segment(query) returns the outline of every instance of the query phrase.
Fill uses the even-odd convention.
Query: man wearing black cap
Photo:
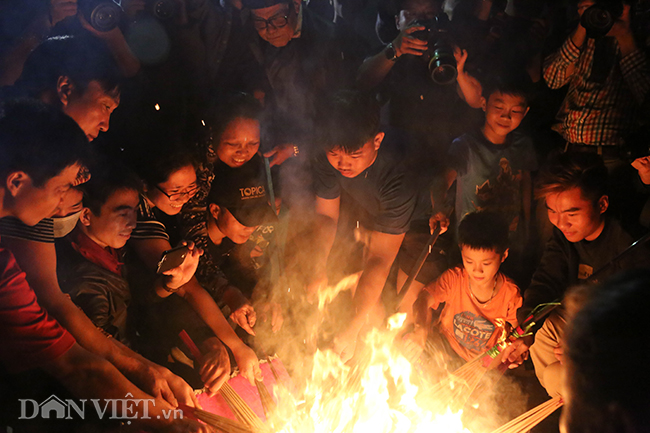
[[[246,242],[254,230],[263,223],[271,222],[277,219],[268,201],[263,179],[257,176],[250,176],[246,169],[232,169],[221,175],[217,175],[212,184],[212,188],[207,198],[210,217],[207,222],[207,229],[211,240],[216,245],[221,245],[223,240],[227,238],[235,244],[242,244]]]
[[[234,253],[237,246],[246,243],[261,225],[267,225],[278,219],[268,202],[263,178],[254,169],[225,167],[216,174],[207,198],[207,208],[203,218],[196,220],[192,226],[187,229],[188,238],[205,251],[199,261],[199,265],[195,274],[201,286],[208,290],[220,305],[226,304],[232,313],[230,318],[250,334],[254,336],[255,312],[247,299],[239,289],[252,289],[258,279],[254,267],[248,263],[242,263],[240,255]],[[281,314],[275,307],[272,322],[273,331],[277,331],[281,324]],[[243,280],[254,280],[253,284],[242,284]]]

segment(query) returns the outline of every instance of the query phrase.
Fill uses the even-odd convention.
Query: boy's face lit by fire
[[[326,155],[329,163],[345,177],[349,178],[353,178],[359,175],[373,164],[377,156],[378,151],[385,134],[381,132],[376,135],[374,139],[367,142],[359,149],[353,152],[348,153],[342,147],[336,147],[328,151]]]
[[[507,258],[508,250],[501,254],[494,250],[474,249],[464,245],[460,248],[464,267],[467,272],[472,283],[477,287],[483,287],[488,286],[492,287],[495,278],[503,261]]]
[[[502,143],[506,136],[518,127],[527,113],[529,108],[524,97],[506,94],[496,91],[489,96],[488,100],[484,103],[485,119],[484,133],[488,139],[496,144]]]
[[[217,227],[222,234],[236,244],[242,244],[249,240],[251,234],[260,226],[255,226],[249,227],[239,222],[227,208],[212,203],[209,206],[210,213],[214,219]]]

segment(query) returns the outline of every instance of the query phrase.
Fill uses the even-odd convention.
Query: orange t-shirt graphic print
[[[487,349],[487,344],[497,327],[497,322],[505,320],[513,326],[517,327],[516,312],[522,303],[522,298],[516,285],[513,281],[501,273],[497,273],[497,291],[493,298],[488,302],[481,304],[472,296],[469,286],[469,276],[463,267],[457,267],[444,272],[436,282],[425,287],[433,297],[434,301],[432,308],[436,309],[442,303],[446,303],[440,315],[439,329],[456,353],[464,359],[468,361]]]

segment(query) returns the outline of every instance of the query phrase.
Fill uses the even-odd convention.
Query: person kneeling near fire
[[[11,250],[2,243],[0,248],[0,367],[0,423],[2,430],[33,431],[72,431],[76,420],[68,418],[55,426],[49,422],[18,415],[18,395],[33,397],[49,394],[54,385],[51,379],[66,389],[55,388],[57,393],[68,392],[79,399],[123,399],[126,394],[136,401],[156,400],[143,415],[136,409],[129,414],[138,418],[132,427],[150,431],[208,432],[207,427],[187,419],[168,420],[163,414],[175,408],[163,399],[163,395],[151,395],[131,382],[110,361],[86,348],[85,341],[78,340],[40,305],[25,272],[21,270]],[[80,168],[85,163],[87,143],[84,133],[69,117],[44,105],[32,102],[21,102],[5,106],[4,116],[0,120],[0,218],[11,216],[31,227],[43,219],[52,216],[75,181]],[[94,425],[86,424],[82,427],[77,424],[82,429],[93,429]],[[49,377],[39,376],[39,370],[46,373]]]
[[[257,321],[257,314],[252,304],[260,310],[260,316],[265,323],[270,317],[272,333],[279,332],[283,322],[281,305],[274,301],[269,285],[271,278],[246,275],[256,270],[251,263],[241,263],[245,257],[232,258],[236,253],[235,248],[248,242],[255,231],[263,224],[269,225],[277,221],[277,217],[271,208],[264,184],[264,179],[257,166],[249,166],[236,169],[221,168],[215,175],[212,186],[204,202],[207,211],[193,219],[193,225],[187,229],[186,238],[192,241],[205,252],[200,257],[196,273],[197,280],[223,309],[227,305],[232,320],[250,335],[255,335],[254,327]],[[247,278],[258,281],[250,295],[254,302],[248,300],[236,282]],[[267,269],[259,274],[269,273]]]
[[[96,326],[123,343],[128,344],[127,309],[132,296],[126,276],[129,267],[123,264],[123,249],[136,225],[139,198],[142,188],[142,182],[124,166],[104,161],[101,167],[93,167],[91,180],[83,186],[83,206],[78,224],[74,230],[64,238],[57,241],[57,272],[62,290],[70,295],[73,302],[80,307]],[[215,393],[227,379],[230,372],[230,362],[224,344],[209,332],[202,344],[203,357],[195,368],[207,388]]]
[[[508,255],[508,224],[499,214],[481,211],[468,214],[459,225],[458,234],[463,265],[447,270],[436,280],[423,288],[413,306],[414,322],[414,332],[407,337],[419,346],[424,347],[428,339],[433,339],[448,356],[448,366],[461,366],[462,360],[469,361],[490,347],[506,328],[517,326],[516,312],[523,302],[519,289],[512,280],[498,270]],[[435,336],[431,332],[432,312],[444,302]],[[434,338],[439,334],[443,338]]]

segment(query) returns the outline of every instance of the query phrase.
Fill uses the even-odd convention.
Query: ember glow
[[[298,399],[281,386],[276,389],[279,404],[275,415],[269,420],[272,431],[291,433],[367,433],[396,433],[417,432],[472,433],[463,427],[461,420],[462,412],[453,413],[448,409],[443,413],[434,413],[429,409],[426,401],[421,401],[419,390],[412,380],[416,374],[408,360],[401,355],[395,343],[405,318],[405,314],[398,314],[389,319],[388,329],[383,330],[375,329],[369,332],[365,338],[365,347],[353,367],[342,363],[339,357],[331,351],[316,351],[311,377],[302,395]]]

